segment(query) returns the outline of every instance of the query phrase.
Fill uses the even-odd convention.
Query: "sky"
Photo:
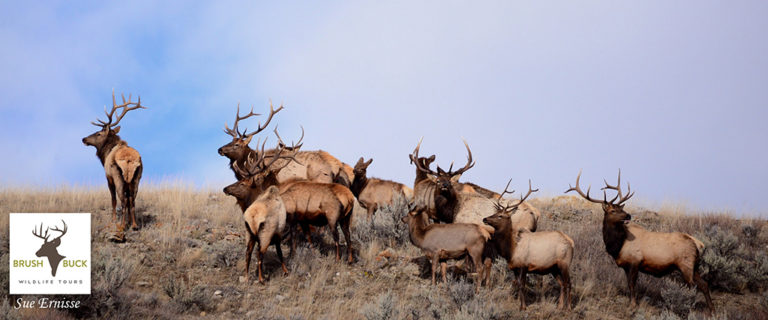
[[[237,104],[266,113],[270,100],[285,107],[261,136],[276,141],[270,130],[277,124],[284,139],[296,139],[304,126],[304,150],[323,149],[351,165],[360,157],[374,158],[368,174],[412,185],[415,171],[407,156],[423,136],[422,154],[436,154],[438,165],[463,164],[467,156],[461,138],[467,139],[477,164],[461,178],[500,191],[511,177],[516,190],[526,189],[528,178],[549,197],[561,194],[583,169],[582,186],[614,182],[618,169],[636,192],[636,201],[658,207],[671,202],[707,211],[727,211],[735,214],[767,216],[768,200],[765,194],[768,177],[768,89],[768,1],[666,1],[480,1],[361,1],[309,3],[153,1],[13,2],[0,2],[0,138],[0,186],[103,185],[105,178],[94,148],[83,146],[81,139],[98,129],[91,124],[111,101],[111,92],[140,94],[146,110],[131,111],[122,121],[121,137],[143,154],[144,181],[183,180],[201,187],[223,187],[235,179],[216,149],[232,140],[221,129],[233,120]],[[240,127],[255,127],[258,120],[248,119]]]

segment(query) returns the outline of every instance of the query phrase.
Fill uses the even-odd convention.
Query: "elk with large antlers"
[[[282,152],[294,153],[299,162],[288,161],[283,167],[283,160],[278,161],[277,165],[269,170],[281,169],[276,172],[278,181],[283,182],[298,179],[329,183],[333,182],[334,174],[343,173],[339,178],[345,186],[350,186],[353,175],[352,168],[323,150],[311,151],[299,151],[298,146],[295,151],[284,145],[278,136],[279,142],[278,146],[284,147]],[[261,132],[269,125],[275,114],[283,109],[283,105],[275,109],[270,101],[270,112],[265,123],[259,122],[257,129],[249,133],[246,129],[241,132],[239,128],[239,122],[253,116],[260,116],[252,110],[246,115],[240,116],[238,107],[235,121],[232,129],[225,124],[224,132],[233,137],[232,141],[218,149],[219,154],[226,157],[230,160],[230,168],[234,170],[233,166],[236,162],[242,169],[249,156],[255,157],[256,150],[251,149],[248,145],[253,136]],[[268,156],[274,154],[277,149],[266,150]],[[239,181],[240,177],[236,171],[235,176]]]
[[[483,222],[494,227],[495,232],[490,240],[497,253],[507,260],[508,266],[517,275],[518,295],[521,302],[521,310],[526,308],[525,297],[526,273],[545,274],[552,274],[561,286],[558,306],[562,308],[570,308],[571,304],[569,268],[573,257],[574,243],[572,239],[560,231],[547,231],[531,232],[524,228],[519,228],[511,217],[514,213],[530,194],[539,190],[532,188],[529,179],[529,192],[514,204],[503,203],[500,198],[497,204],[497,213],[489,217],[484,218]],[[502,195],[507,192],[509,182]],[[486,262],[487,266],[491,264]]]
[[[117,135],[121,127],[117,125],[129,111],[147,108],[142,105],[139,96],[138,101],[133,102],[130,95],[127,102],[123,94],[122,104],[118,105],[113,91],[112,97],[113,103],[111,111],[107,112],[105,106],[106,121],[97,119],[98,123],[91,122],[102,129],[82,139],[83,143],[87,146],[92,146],[96,148],[96,154],[104,168],[111,196],[113,221],[116,217],[116,195],[121,201],[123,220],[118,229],[121,233],[130,221],[132,229],[138,229],[135,216],[135,202],[143,169],[141,157],[138,151],[131,147]],[[120,115],[113,119],[117,110],[121,110]]]
[[[617,265],[625,271],[630,294],[630,307],[636,307],[636,286],[638,271],[658,277],[664,276],[676,270],[680,271],[685,282],[690,286],[695,285],[705,296],[709,310],[714,312],[714,307],[711,299],[707,282],[700,277],[698,267],[704,248],[704,244],[689,234],[677,232],[657,232],[649,231],[636,224],[630,223],[631,215],[624,211],[624,203],[634,195],[627,183],[627,195],[622,192],[619,172],[618,182],[614,187],[605,181],[604,194],[604,200],[592,199],[589,194],[591,186],[585,194],[580,188],[579,183],[581,171],[576,179],[576,186],[570,187],[565,193],[574,191],[587,200],[594,203],[601,204],[604,212],[603,225],[603,238],[607,253],[615,260]],[[618,193],[612,200],[607,200],[606,190],[614,190]]]
[[[60,255],[57,249],[61,243],[61,237],[65,235],[67,231],[67,224],[62,220],[63,225],[63,229],[59,229],[55,226],[53,229],[47,228],[44,235],[42,230],[43,226],[41,222],[39,231],[33,228],[32,234],[44,241],[44,242],[36,253],[36,257],[47,257],[51,268],[51,273],[55,278],[60,261],[66,257],[61,255]],[[60,232],[60,235],[54,239],[49,241],[49,230]]]

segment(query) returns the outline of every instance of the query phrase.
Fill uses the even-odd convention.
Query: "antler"
[[[496,202],[495,205],[498,210],[505,212],[511,212],[515,210],[533,193],[539,191],[539,189],[532,189],[531,181],[529,178],[529,189],[525,196],[521,196],[520,200],[516,204],[512,205],[502,205],[501,202],[503,198],[504,193],[514,193],[514,190],[510,192],[507,191],[507,187],[508,187],[512,179],[510,179],[507,185],[499,198]]]
[[[452,163],[450,168],[449,169],[448,174],[452,176],[460,175],[462,174],[474,166],[475,164],[473,161],[472,154],[470,149],[466,141],[466,140],[463,139],[463,141],[468,153],[468,158],[467,163],[465,166],[458,170],[454,172],[452,171],[452,167],[453,163]]]
[[[43,239],[46,243],[49,242],[48,239],[49,235],[48,234],[49,228],[46,228],[46,231],[44,236],[42,235],[43,231],[42,233],[43,224],[41,222],[39,234],[35,231],[38,231],[34,227],[32,233],[37,237]]]
[[[283,142],[277,130],[277,125],[274,130],[273,130],[278,139],[278,147],[284,148],[290,151],[297,151],[303,146],[304,130],[302,125],[301,127],[301,136],[297,143],[294,143],[292,140],[292,145],[289,147]]]
[[[606,185],[602,190],[610,189],[613,190],[617,190],[617,195],[609,203],[613,204],[616,199],[619,199],[619,202],[615,205],[620,205],[631,198],[635,194],[631,190],[629,182],[627,185],[627,189],[628,195],[625,197],[623,196],[621,188],[620,177],[621,172],[619,168],[617,186],[611,186],[605,179],[604,181]]]
[[[564,192],[567,193],[571,191],[575,191],[584,198],[589,201],[595,203],[609,203],[606,199],[606,194],[604,190],[604,200],[602,201],[593,199],[589,197],[589,193],[591,189],[591,186],[589,186],[586,194],[580,189],[579,182],[582,171],[580,170],[576,180],[576,185],[575,187],[571,187],[569,183],[569,189]]]
[[[51,241],[54,241],[60,238],[64,235],[66,234],[67,230],[67,226],[64,220],[62,218],[63,226],[63,230],[59,229],[57,228],[59,227],[55,227],[50,230],[55,231],[61,232],[61,235],[57,237],[53,240]]]
[[[238,127],[239,120],[240,121],[246,119],[252,116],[257,116],[261,115],[253,112],[253,107],[252,107],[250,112],[246,115],[241,117],[239,113],[239,107],[240,103],[238,101],[236,119],[235,121],[232,129],[229,128],[226,122],[225,123],[225,127],[224,131],[229,135],[230,135],[234,138],[242,138],[243,134],[239,132]]]
[[[437,173],[431,170],[428,166],[426,167],[422,166],[422,164],[418,161],[419,157],[419,152],[420,146],[423,140],[423,137],[421,137],[416,147],[411,155],[409,155],[411,162],[415,163],[416,166],[418,170],[431,175],[437,175]]]
[[[113,106],[111,111],[107,113],[106,106],[104,111],[107,117],[107,121],[106,122],[99,119],[96,120],[100,123],[90,122],[94,125],[104,128],[112,128],[116,126],[122,119],[126,114],[129,111],[137,109],[146,109],[146,107],[141,105],[140,98],[140,95],[137,102],[132,102],[132,96],[130,93],[127,103],[125,99],[124,94],[121,94],[123,104],[117,105],[115,97],[114,89],[112,93]],[[112,118],[117,110],[121,108],[123,109],[120,115],[119,115],[114,123]]]

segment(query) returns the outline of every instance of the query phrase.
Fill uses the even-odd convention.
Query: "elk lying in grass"
[[[233,167],[241,175],[249,178],[241,180],[227,188],[224,193],[235,196],[242,208],[251,199],[255,199],[270,186],[277,186],[280,191],[280,196],[285,206],[289,225],[301,227],[308,241],[310,241],[309,226],[321,226],[328,225],[334,239],[336,250],[336,259],[340,260],[340,251],[339,236],[337,226],[341,226],[342,231],[346,239],[349,263],[353,262],[350,227],[353,206],[355,198],[350,189],[338,184],[324,183],[296,180],[280,183],[277,179],[277,170],[271,170],[279,159],[296,161],[293,155],[285,156],[278,152],[271,156],[269,164],[264,162],[266,152],[260,152],[255,161],[248,161],[246,167],[241,170],[237,164]],[[295,236],[291,236],[292,241],[292,252],[295,247]]]
[[[294,150],[280,142],[278,146],[282,148],[283,153],[294,153],[298,162],[278,161],[275,167],[281,169],[277,171],[277,177],[280,182],[298,179],[330,183],[332,182],[332,174],[340,171],[344,173],[341,179],[347,187],[352,181],[352,168],[323,150],[313,151],[299,151],[298,147]],[[257,129],[249,134],[246,128],[242,133],[238,128],[239,122],[253,116],[260,116],[251,109],[250,113],[244,116],[239,116],[239,104],[236,117],[232,130],[225,124],[224,132],[233,137],[232,141],[218,149],[219,154],[229,159],[231,169],[235,163],[242,168],[249,157],[255,157],[256,150],[251,149],[248,145],[254,135],[262,131],[268,126],[275,114],[283,109],[282,105],[275,110],[270,101],[270,112],[265,124],[259,123]],[[277,152],[277,148],[265,151],[269,157]],[[235,172],[235,176],[239,181],[241,177]]]
[[[454,182],[458,177],[474,166],[471,151],[465,140],[464,144],[468,153],[468,160],[465,166],[455,171],[450,168],[447,172],[438,166],[437,172],[431,170],[428,166],[424,166],[422,162],[415,161],[417,170],[426,176],[435,176],[432,198],[434,202],[434,210],[426,209],[430,217],[436,220],[449,223],[456,222],[484,225],[482,219],[496,213],[496,201],[508,202],[500,195],[490,198],[475,192],[461,192],[463,186]],[[538,218],[538,210],[531,210],[532,206],[526,203],[518,204],[522,209],[523,205],[526,210],[519,210],[512,215],[513,223],[518,226],[532,231],[536,230]],[[411,159],[419,159],[420,142],[411,155]],[[419,192],[430,188],[426,186],[417,191],[415,197],[419,197]],[[428,180],[424,179],[421,185],[426,185]]]
[[[473,262],[478,274],[476,280],[476,291],[480,287],[484,272],[490,273],[490,269],[482,267],[482,256],[485,246],[491,235],[487,230],[475,224],[454,223],[450,224],[434,224],[428,225],[428,217],[421,208],[414,208],[401,220],[409,225],[410,241],[422,250],[432,263],[432,284],[436,285],[436,275],[438,264],[440,264],[443,281],[446,281],[446,259],[461,259],[468,255]]]
[[[624,211],[624,203],[634,195],[628,184],[626,197],[622,192],[620,182],[620,170],[617,184],[614,186],[605,182],[603,201],[590,198],[589,194],[590,188],[584,193],[579,187],[580,172],[576,179],[576,187],[570,187],[566,192],[575,191],[585,199],[591,202],[601,204],[604,212],[603,227],[603,239],[608,253],[620,268],[624,269],[627,279],[630,295],[630,307],[636,307],[636,286],[638,271],[658,277],[664,276],[676,270],[680,271],[685,282],[690,286],[695,285],[705,296],[709,310],[714,311],[707,282],[700,277],[698,267],[704,246],[702,242],[688,234],[677,232],[655,232],[646,230],[638,225],[630,223],[631,215]],[[614,190],[618,193],[614,198],[608,201],[605,190]]]
[[[113,91],[113,106],[110,112],[105,111],[107,122],[97,119],[98,123],[90,122],[94,125],[102,129],[82,139],[83,143],[87,146],[92,146],[96,148],[96,154],[103,166],[111,196],[113,222],[116,218],[116,196],[120,198],[123,221],[118,225],[118,229],[121,233],[130,220],[132,229],[138,229],[135,216],[135,201],[143,169],[141,157],[138,151],[131,147],[117,135],[121,127],[117,125],[129,111],[139,109],[146,109],[141,105],[140,96],[137,102],[132,102],[130,95],[128,101],[122,96],[123,104],[117,105]],[[118,109],[123,109],[114,121],[113,117]]]
[[[495,230],[491,242],[497,252],[507,260],[508,266],[515,274],[517,278],[521,310],[526,310],[525,298],[526,273],[547,274],[552,274],[561,286],[558,304],[560,308],[571,308],[571,289],[569,269],[573,257],[574,243],[572,239],[560,231],[547,231],[531,232],[524,228],[519,228],[513,221],[510,216],[529,195],[539,190],[532,190],[529,183],[529,191],[517,204],[507,205],[500,202],[497,204],[498,212],[490,217],[484,218],[483,222],[492,226]]]
[[[408,187],[400,183],[376,178],[367,178],[367,167],[372,163],[373,159],[369,159],[367,162],[361,157],[354,167],[354,179],[350,188],[352,192],[357,198],[361,206],[367,210],[369,218],[383,205],[392,205],[398,196],[409,201],[408,194],[412,193]]]

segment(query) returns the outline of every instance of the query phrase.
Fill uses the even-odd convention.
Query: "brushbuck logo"
[[[91,238],[90,213],[11,213],[9,223],[9,265],[10,294],[90,294],[91,280],[90,276]]]

